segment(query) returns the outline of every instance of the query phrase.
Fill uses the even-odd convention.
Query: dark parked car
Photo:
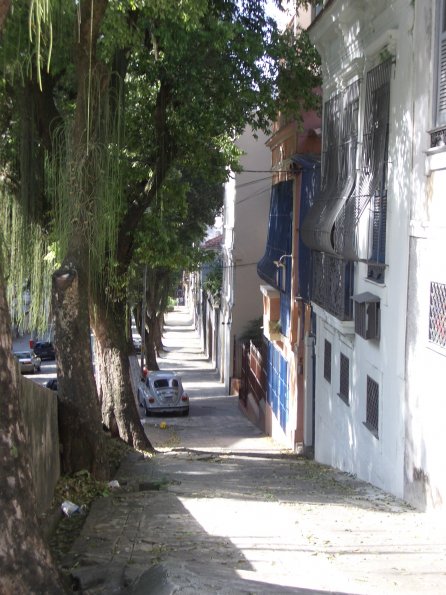
[[[43,360],[55,360],[55,352],[53,344],[50,342],[39,341],[34,344],[33,352],[39,357]]]
[[[58,383],[57,378],[51,378],[51,379],[47,381],[46,385],[45,385],[48,389],[56,391],[58,390]]]

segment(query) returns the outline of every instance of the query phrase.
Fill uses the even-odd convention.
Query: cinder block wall
[[[52,500],[55,486],[60,476],[59,438],[58,432],[57,397],[55,392],[49,390],[25,377],[20,376],[19,388],[20,392],[20,399],[25,429],[28,439],[28,447],[31,458],[31,470],[35,486],[38,513],[48,510]]]

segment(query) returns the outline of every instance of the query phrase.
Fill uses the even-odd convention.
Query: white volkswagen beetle
[[[170,413],[177,413],[186,416],[189,414],[189,398],[183,388],[181,378],[178,374],[166,371],[154,371],[148,373],[146,377],[142,379],[138,388],[137,396],[139,405],[144,408],[147,416],[157,413],[163,414]]]

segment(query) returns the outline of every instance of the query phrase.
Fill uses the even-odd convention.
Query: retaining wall
[[[19,391],[25,430],[27,434],[29,451],[31,458],[31,470],[34,482],[37,502],[37,511],[47,511],[52,501],[55,486],[60,476],[60,466],[57,403],[57,394],[25,377],[20,376]]]

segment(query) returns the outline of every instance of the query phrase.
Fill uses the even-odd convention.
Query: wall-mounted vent
[[[368,340],[371,339],[379,339],[380,335],[380,298],[377,296],[369,292],[365,292],[352,297],[355,306],[354,311],[355,329],[355,333]]]

